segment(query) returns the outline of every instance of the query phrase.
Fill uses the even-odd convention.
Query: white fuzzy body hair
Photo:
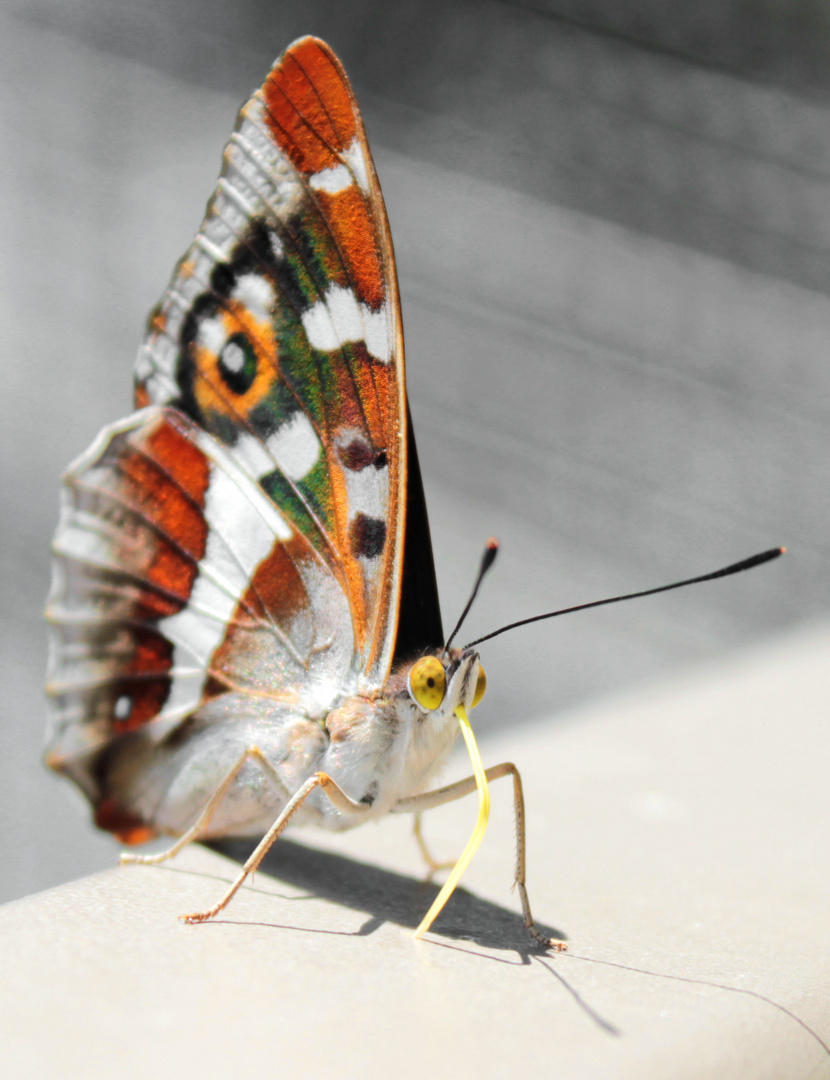
[[[326,772],[350,798],[370,808],[368,812],[355,817],[335,810],[322,790],[312,792],[293,822],[343,830],[391,811],[398,801],[426,790],[445,760],[459,730],[454,711],[459,704],[470,708],[479,668],[478,655],[471,650],[443,658],[447,673],[447,689],[440,707],[429,712],[414,704],[407,687],[410,664],[401,665],[390,677],[381,692],[373,695],[356,694],[337,702],[321,723],[280,704],[242,694],[226,694],[203,706],[166,743],[155,744],[140,731],[121,740],[108,757],[103,781],[122,809],[163,833],[179,836],[191,826],[235,764],[255,747],[274,768],[278,784],[253,757],[245,763],[219,805],[204,838],[264,835],[297,789],[316,772]]]

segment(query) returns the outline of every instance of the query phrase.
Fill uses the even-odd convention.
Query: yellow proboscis
[[[471,861],[484,836],[489,818],[490,806],[489,786],[473,732],[464,708],[459,705],[455,711],[471,760],[479,796],[479,813],[474,829],[466,846],[452,870],[448,878],[415,932],[415,938],[421,938],[428,930],[450,897],[463,873]]]

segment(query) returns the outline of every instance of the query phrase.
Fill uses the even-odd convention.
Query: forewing
[[[305,536],[349,596],[354,652],[353,668],[368,689],[382,684],[391,663],[398,609],[405,509],[406,423],[402,349],[397,284],[385,210],[354,97],[341,65],[325,44],[306,37],[289,48],[242,111],[225,155],[221,176],[197,238],[175,272],[168,291],[154,315],[137,364],[137,405],[168,404],[178,408],[223,445],[296,531]]]

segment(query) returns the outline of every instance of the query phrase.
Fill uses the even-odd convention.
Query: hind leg
[[[181,916],[181,921],[195,923],[207,921],[220,912],[229,902],[244,882],[248,875],[255,871],[271,847],[312,792],[318,787],[322,789],[336,809],[343,813],[355,816],[361,816],[370,812],[371,807],[350,798],[328,774],[317,771],[296,792],[248,859],[237,877],[220,901],[207,911]]]
[[[122,852],[119,860],[121,864],[155,865],[163,862],[177,854],[188,844],[197,840],[206,833],[217,809],[243,767],[250,760],[256,761],[278,790],[285,795],[285,786],[271,763],[257,746],[250,746],[243,753],[214,791],[195,823],[166,851],[152,855],[144,855],[127,852]]]

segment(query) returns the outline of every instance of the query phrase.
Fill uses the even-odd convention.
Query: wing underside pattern
[[[225,153],[222,173],[198,236],[180,264],[156,313],[137,363],[137,404],[174,404],[231,449],[294,526],[310,539],[334,572],[345,574],[353,613],[356,667],[371,685],[381,683],[389,668],[394,639],[404,506],[406,420],[398,296],[385,211],[354,98],[338,61],[322,43],[304,38],[288,49],[243,110]]]
[[[305,37],[289,48],[241,111],[200,229],[153,314],[136,362],[135,415],[106,429],[64,476],[62,511],[54,542],[54,575],[47,616],[51,625],[49,765],[69,773],[99,807],[99,823],[125,837],[145,837],[145,824],[126,821],[101,785],[102,762],[112,741],[138,733],[152,745],[180,737],[190,721],[209,716],[293,715],[319,722],[343,694],[381,690],[393,660],[402,585],[410,611],[433,613],[400,646],[415,651],[441,631],[420,478],[407,490],[408,431],[398,290],[385,209],[355,99],[339,61],[322,42]],[[425,551],[409,551],[406,582],[402,570],[406,507],[419,524],[411,536]]]

